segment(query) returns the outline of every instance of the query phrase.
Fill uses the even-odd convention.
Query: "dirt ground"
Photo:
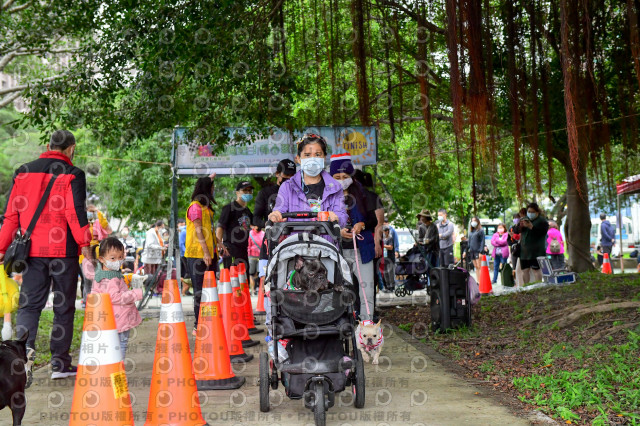
[[[428,307],[419,305],[381,308],[383,321],[396,325],[449,359],[450,367],[473,381],[479,381],[501,393],[513,396],[523,409],[537,408],[560,421],[581,424],[637,424],[640,418],[640,378],[637,372],[640,351],[632,355],[638,348],[640,325],[640,277],[636,274],[606,276],[596,273],[582,275],[577,283],[568,286],[542,289],[497,297],[485,296],[473,309],[473,324],[471,328],[443,334],[434,334],[428,329],[430,314]]]

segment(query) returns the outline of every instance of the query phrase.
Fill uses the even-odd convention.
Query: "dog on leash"
[[[0,410],[7,406],[12,410],[13,426],[20,426],[25,413],[26,405],[25,389],[27,380],[25,365],[27,362],[26,343],[28,336],[28,332],[18,340],[10,340],[0,342]]]
[[[379,356],[381,352],[384,342],[381,325],[381,320],[374,324],[373,321],[367,320],[364,321],[359,321],[356,331],[356,341],[357,347],[362,354],[363,360],[367,363],[371,357],[372,359],[372,364],[377,365]]]

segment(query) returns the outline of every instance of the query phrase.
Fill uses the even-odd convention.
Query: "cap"
[[[419,220],[420,217],[425,217],[429,220],[434,220],[431,218],[433,218],[432,214],[427,209],[423,209],[421,212],[416,215],[416,216]]]
[[[239,191],[249,187],[253,188],[253,185],[248,181],[240,181],[236,186],[235,191]]]
[[[296,165],[292,160],[288,159],[284,159],[279,162],[276,169],[276,173],[282,173],[285,175],[289,176],[293,176],[296,172]]]

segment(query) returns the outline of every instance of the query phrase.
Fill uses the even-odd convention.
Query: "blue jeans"
[[[124,360],[126,353],[130,331],[131,330],[126,330],[126,331],[119,333],[118,333],[120,341],[120,348],[122,356],[122,360]]]
[[[496,253],[496,255],[494,259],[494,272],[493,281],[494,285],[497,281],[498,275],[500,269],[500,265],[502,264],[506,264],[508,259],[509,258],[503,258],[501,254],[500,253]]]

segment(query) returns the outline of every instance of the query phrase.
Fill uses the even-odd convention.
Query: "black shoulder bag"
[[[24,234],[21,233],[20,226],[12,242],[5,253],[4,260],[4,267],[7,274],[14,272],[20,273],[25,269],[27,260],[29,256],[31,242],[30,237],[49,197],[53,185],[57,177],[54,175],[50,180],[29,225]]]

